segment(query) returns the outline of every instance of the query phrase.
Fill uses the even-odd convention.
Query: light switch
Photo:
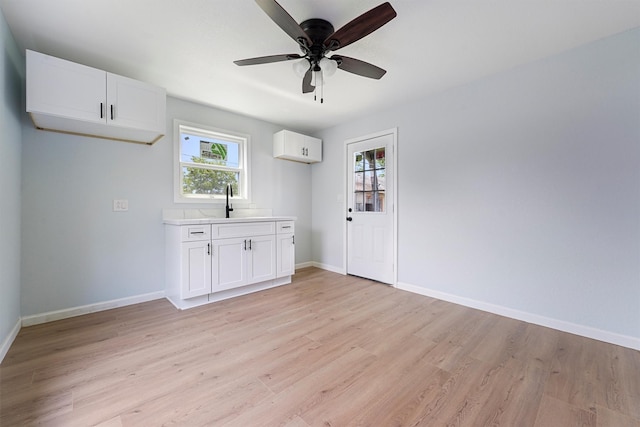
[[[113,202],[113,211],[116,212],[123,212],[128,211],[128,200],[126,199],[114,199]]]

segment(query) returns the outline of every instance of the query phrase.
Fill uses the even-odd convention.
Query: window
[[[248,170],[249,136],[176,120],[174,124],[174,133],[176,153],[174,192],[174,202],[216,203],[226,199],[226,189],[229,184],[232,188],[234,201],[249,201],[249,175]]]
[[[385,212],[386,168],[386,163],[385,148],[382,147],[366,151],[354,153],[354,206],[356,212]]]

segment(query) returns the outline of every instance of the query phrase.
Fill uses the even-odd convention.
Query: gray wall
[[[164,234],[162,220],[162,208],[208,208],[212,206],[173,203],[173,119],[177,118],[251,135],[252,153],[251,161],[252,197],[257,208],[272,209],[275,215],[296,215],[296,262],[311,262],[310,228],[311,222],[310,206],[311,169],[309,165],[279,160],[272,158],[272,134],[283,128],[272,124],[169,97],[167,103],[167,135],[151,146],[40,131],[27,122],[23,130],[22,317],[160,291],[164,290]],[[112,212],[112,199],[129,199],[129,212]]]
[[[0,54],[0,176],[0,362],[2,358],[3,347],[20,318],[20,209],[21,145],[22,93],[24,70],[24,62],[10,33],[4,17],[0,10],[0,46],[3,50]]]
[[[313,258],[317,263],[343,270],[344,205],[337,199],[344,189],[344,140],[398,126],[398,277],[401,284],[421,288],[630,337],[640,338],[640,30],[634,30],[413,103],[318,133],[324,140],[324,163],[313,166]]]

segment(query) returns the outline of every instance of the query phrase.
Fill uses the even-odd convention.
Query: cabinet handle
[[[114,120],[114,106],[112,103],[110,107],[111,113],[111,120]]]
[[[292,244],[296,245],[295,244],[295,236],[292,236]]]
[[[252,242],[250,238],[249,241],[249,250],[252,250]]]
[[[246,246],[247,242],[245,238],[244,243],[244,249],[246,252],[247,248],[247,244]]]
[[[282,226],[283,229],[287,229],[291,228],[291,226]]]
[[[102,101],[100,104],[100,117],[101,119],[104,118],[104,107]]]
[[[211,255],[211,245],[212,244],[208,243],[208,255]]]
[[[204,232],[202,231],[196,231],[198,232],[193,231],[195,232],[190,232],[191,235],[198,234],[204,234]]]

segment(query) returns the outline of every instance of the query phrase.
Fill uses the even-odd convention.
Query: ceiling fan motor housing
[[[322,19],[315,18],[313,19],[306,20],[299,24],[301,28],[312,41],[312,45],[305,49],[304,45],[301,43],[302,48],[308,56],[313,68],[318,68],[318,63],[324,56],[327,50],[327,48],[323,44],[327,37],[334,33],[334,26],[329,22]]]

